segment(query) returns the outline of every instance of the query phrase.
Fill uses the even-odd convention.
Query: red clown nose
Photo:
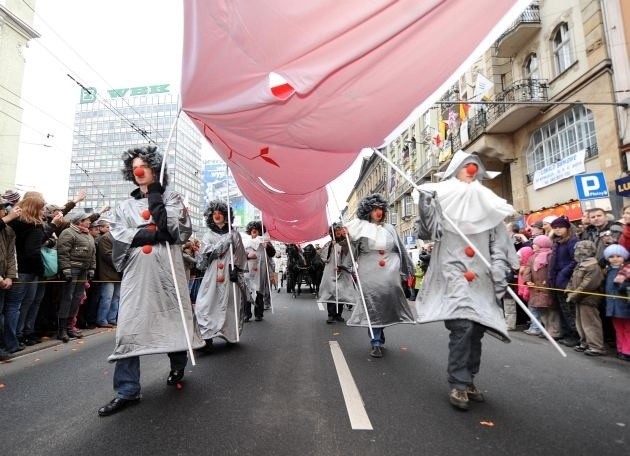
[[[474,176],[478,171],[478,165],[474,163],[470,163],[465,166],[466,171],[468,174],[469,175]]]
[[[145,174],[145,172],[143,168],[136,168],[133,170],[133,174],[137,177],[143,177]]]

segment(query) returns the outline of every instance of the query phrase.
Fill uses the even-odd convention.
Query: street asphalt
[[[414,455],[611,455],[630,455],[630,364],[611,356],[592,358],[566,348],[567,358],[562,357],[544,340],[513,331],[513,342],[507,345],[487,335],[484,340],[481,371],[475,382],[485,393],[486,403],[474,403],[468,412],[457,411],[449,404],[446,371],[448,334],[442,323],[423,325],[400,325],[385,329],[387,344],[383,359],[370,358],[368,329],[349,327],[342,323],[326,324],[326,314],[309,294],[294,298],[283,292],[273,295],[274,312],[266,311],[264,321],[246,323],[240,343],[232,346],[217,340],[212,354],[197,354],[195,367],[189,362],[181,389],[166,385],[169,366],[167,355],[145,356],[141,362],[142,401],[111,417],[99,417],[96,409],[113,398],[112,379],[114,365],[105,361],[113,348],[114,330],[91,331],[87,337],[64,344],[51,340],[0,366],[0,453],[6,456],[79,454],[102,455]],[[373,430],[353,430],[329,342],[337,341],[359,392]]]

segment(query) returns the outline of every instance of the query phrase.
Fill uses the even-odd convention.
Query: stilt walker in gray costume
[[[243,272],[247,265],[247,257],[240,234],[228,226],[228,207],[226,202],[215,200],[210,202],[204,214],[209,231],[204,236],[201,248],[197,256],[197,268],[205,271],[200,287],[195,306],[195,312],[202,337],[206,343],[205,351],[209,351],[212,346],[212,338],[219,337],[230,343],[236,343],[242,330],[243,316],[242,296],[247,292]],[[234,214],[230,207],[230,226],[233,222]],[[233,248],[233,266],[230,251],[230,244]]]
[[[513,245],[503,224],[504,219],[514,213],[512,206],[481,184],[480,180],[492,178],[499,174],[487,171],[478,156],[460,150],[453,157],[440,183],[420,185],[419,217],[416,223],[419,238],[435,240],[429,267],[416,299],[417,321],[421,323],[443,321],[450,332],[448,365],[449,399],[453,406],[462,410],[469,409],[469,400],[480,402],[484,400],[483,393],[474,385],[474,378],[479,370],[481,354],[481,340],[485,331],[506,342],[510,341],[500,302],[501,298],[506,291],[508,271],[519,268],[519,260]],[[490,263],[490,269],[453,226],[445,221],[448,217]]]
[[[353,280],[353,266],[347,239],[342,224],[334,223],[330,229],[332,240],[325,244],[321,252],[325,265],[320,286],[318,303],[326,303],[328,314],[327,324],[345,321],[342,316],[344,304],[353,305],[360,299]]]
[[[380,194],[372,194],[362,199],[359,204],[356,219],[346,223],[348,234],[353,242],[358,272],[358,276],[365,300],[365,307],[358,301],[346,325],[368,327],[368,316],[372,331],[370,356],[377,358],[383,357],[382,349],[385,342],[384,327],[402,323],[415,323],[414,318],[402,288],[402,281],[407,281],[414,273],[412,262],[400,238],[391,224],[385,223],[388,203]]]
[[[115,213],[115,222],[111,224],[113,241],[112,255],[115,268],[123,274],[120,295],[119,313],[114,352],[109,358],[109,362],[116,362],[113,380],[116,397],[98,410],[99,416],[108,416],[140,401],[140,355],[167,353],[170,359],[171,369],[167,379],[167,385],[176,385],[182,379],[187,361],[188,343],[184,329],[191,335],[191,348],[199,348],[204,345],[195,322],[188,293],[181,293],[183,316],[180,311],[174,276],[179,290],[187,290],[187,283],[180,245],[187,240],[192,232],[190,218],[180,195],[165,188],[168,183],[168,175],[164,175],[163,186],[158,180],[163,158],[153,145],[129,150],[123,154],[123,177],[139,186],[131,194],[132,198],[118,204]],[[169,248],[173,261],[173,271],[168,258]],[[182,318],[186,326],[182,328]]]

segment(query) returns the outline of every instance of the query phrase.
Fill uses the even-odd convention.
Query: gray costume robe
[[[254,239],[248,240],[245,244],[245,248],[247,255],[251,252],[256,253],[256,258],[247,260],[248,266],[247,282],[249,290],[252,294],[251,302],[255,302],[257,292],[262,293],[264,306],[267,308],[271,305],[271,298],[270,294],[271,286],[269,280],[274,270],[273,258],[270,258],[262,245],[265,240],[259,236]]]
[[[196,301],[195,312],[202,337],[206,340],[216,337],[220,337],[231,343],[237,342],[237,336],[241,334],[244,315],[241,298],[246,291],[244,277],[241,271],[238,275],[238,282],[231,282],[229,277],[230,251],[229,247],[230,233],[221,234],[211,231],[204,236],[201,249],[198,255],[198,269],[205,270]],[[243,271],[247,265],[247,259],[241,236],[238,232],[232,231],[231,236],[235,266]]]
[[[417,322],[422,323],[455,319],[467,319],[487,327],[489,333],[506,342],[510,342],[500,300],[495,293],[495,284],[504,292],[507,274],[510,269],[519,269],[519,260],[511,240],[502,222],[492,228],[476,233],[465,234],[492,265],[491,272],[462,238],[443,218],[438,201],[422,191],[419,206],[420,217],[416,225],[419,239],[431,239],[441,230],[441,237],[434,242],[429,268],[426,273],[416,299]],[[475,274],[470,282],[464,274],[469,271]],[[439,183],[433,186],[439,191]]]
[[[118,204],[115,213],[115,221],[110,225],[113,239],[113,260],[116,270],[123,273],[114,352],[108,359],[111,363],[118,359],[142,355],[183,351],[187,351],[187,344],[168,256],[167,249],[171,251],[178,286],[189,336],[191,340],[193,349],[205,346],[194,321],[180,245],[188,239],[192,231],[190,219],[179,194],[166,190],[162,196],[167,213],[169,233],[177,240],[175,244],[152,244],[150,253],[143,253],[143,247],[129,247],[138,230],[149,226],[152,222],[150,217],[148,221],[142,217],[143,211],[148,210],[148,198],[129,199]]]
[[[353,220],[347,224],[348,232],[355,245],[358,274],[358,279],[361,284],[371,324],[374,327],[385,327],[401,323],[415,323],[414,316],[403,291],[402,284],[414,271],[411,260],[393,226],[389,224],[378,225],[362,220]],[[346,324],[350,326],[361,326],[368,327],[368,322],[360,295],[352,313]],[[376,237],[368,238],[363,235],[369,232],[374,232]]]
[[[360,299],[353,280],[352,275],[353,268],[351,256],[347,249],[343,249],[341,244],[337,243],[331,246],[331,242],[328,242],[321,250],[322,255],[327,255],[330,250],[330,255],[322,258],[326,264],[324,269],[320,286],[318,303],[327,303],[355,305]]]

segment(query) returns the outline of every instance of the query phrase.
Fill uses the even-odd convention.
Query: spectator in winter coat
[[[96,323],[97,326],[110,328],[116,326],[120,294],[120,286],[121,274],[115,269],[112,258],[113,240],[112,233],[108,230],[100,236],[99,241],[96,247],[97,273],[97,278],[99,281],[100,293]]]
[[[17,208],[9,213],[6,209],[10,202],[0,197],[0,334],[2,334],[4,318],[3,315],[3,309],[7,291],[12,287],[13,281],[17,279],[17,268],[15,256],[15,234],[12,229],[6,224],[19,216],[21,209]],[[0,339],[0,362],[11,358],[10,354],[6,351],[1,336]]]
[[[621,245],[611,245],[605,249],[604,256],[608,263],[605,288],[606,298],[606,316],[611,319],[615,330],[616,339],[617,357],[625,361],[630,361],[630,300],[626,299],[629,295],[628,290],[630,286],[630,266],[627,262],[630,254],[626,248]]]
[[[614,241],[617,242],[618,239],[623,228],[619,222],[611,221],[609,220],[606,212],[600,208],[595,208],[588,211],[589,220],[590,224],[585,229],[581,236],[581,240],[591,240],[596,245],[597,251],[596,256],[599,261],[603,260],[603,251],[607,245],[604,238],[605,237],[600,235],[608,231],[616,232]],[[599,264],[603,265],[603,261]]]
[[[535,237],[533,247],[534,251],[532,256],[528,261],[524,274],[524,280],[529,289],[530,294],[528,304],[529,308],[536,310],[535,315],[539,315],[541,321],[551,336],[552,337],[558,339],[561,331],[560,320],[560,315],[553,298],[552,293],[547,287],[548,266],[551,253],[552,241],[545,235]]]
[[[60,306],[58,312],[59,325],[57,334],[57,338],[65,343],[71,338],[78,338],[82,337],[81,333],[75,330],[72,325],[72,321],[77,313],[84,294],[86,281],[94,279],[96,264],[96,250],[93,237],[89,233],[89,226],[91,222],[88,213],[80,212],[71,217],[71,226],[61,233],[57,245],[59,270],[62,278],[65,282],[62,286],[62,292]]]
[[[594,294],[585,294],[581,292],[598,292],[604,279],[602,271],[596,258],[596,245],[591,241],[579,241],[575,246],[574,257],[577,263],[567,287],[566,303],[576,304],[576,327],[580,337],[580,341],[573,349],[590,356],[600,356],[606,354],[603,336],[602,323],[598,308],[602,300],[601,296]]]
[[[559,217],[551,223],[554,233],[552,252],[549,263],[547,286],[551,289],[555,302],[561,313],[561,318],[563,333],[563,338],[558,341],[566,346],[573,347],[579,343],[579,336],[575,324],[575,314],[576,310],[574,304],[566,302],[565,290],[576,265],[574,254],[575,245],[578,241],[574,229],[569,221],[566,217]]]
[[[44,271],[41,250],[44,241],[47,237],[44,227],[43,216],[44,201],[41,195],[34,195],[21,199],[16,207],[21,207],[20,216],[8,223],[16,234],[16,251],[19,283],[14,284],[8,291],[5,298],[4,317],[4,337],[5,347],[9,352],[14,353],[24,349],[24,344],[20,343],[18,336],[28,339],[32,335],[18,334],[20,315],[24,315],[26,319],[34,324],[38,309],[31,308],[36,296],[38,286],[38,282]]]

